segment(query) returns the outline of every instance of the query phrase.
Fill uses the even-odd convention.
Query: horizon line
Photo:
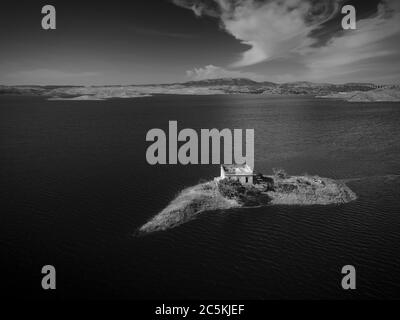
[[[175,85],[207,81],[236,80],[245,80],[260,84],[266,83],[270,83],[278,85],[300,83],[307,83],[320,85],[324,84],[329,85],[340,85],[359,84],[381,86],[400,86],[400,79],[398,83],[379,83],[371,82],[353,81],[341,83],[337,82],[318,82],[303,80],[292,81],[286,82],[260,81],[254,80],[250,78],[242,77],[224,77],[220,78],[210,78],[198,80],[190,80],[178,82],[155,83],[125,84],[1,84],[0,82],[0,86],[17,87],[106,87],[129,86],[138,86]]]

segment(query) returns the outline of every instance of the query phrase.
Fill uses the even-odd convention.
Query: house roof
[[[223,169],[224,170],[226,175],[253,175],[253,171],[247,164],[243,165],[238,165],[235,164],[231,165],[222,165]]]

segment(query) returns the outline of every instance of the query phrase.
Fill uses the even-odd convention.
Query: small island
[[[343,183],[332,179],[309,175],[295,176],[288,176],[283,169],[275,169],[272,175],[264,175],[260,173],[255,173],[248,165],[222,165],[221,170],[221,175],[213,180],[182,190],[172,202],[156,216],[139,228],[137,234],[142,234],[165,230],[175,227],[192,219],[202,212],[244,207],[247,208],[274,205],[338,205],[350,202],[357,198],[355,193]]]

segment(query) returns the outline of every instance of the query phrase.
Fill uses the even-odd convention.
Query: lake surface
[[[0,96],[0,250],[1,294],[40,298],[130,298],[134,299],[219,298],[263,299],[294,298],[400,298],[400,103],[351,103],[302,97],[291,98],[244,95],[220,96],[159,96],[136,99],[100,101],[47,101],[40,97]],[[290,174],[308,173],[336,179],[345,179],[359,198],[354,202],[340,206],[276,206],[203,213],[193,220],[176,228],[142,237],[132,236],[137,229],[160,211],[184,188],[219,175],[219,165],[178,166],[149,166],[146,161],[146,132],[153,128],[167,129],[169,120],[177,120],[179,128],[255,129],[255,166],[258,171],[269,174],[275,166],[283,168]],[[42,265],[53,264],[57,270],[57,290],[50,293],[40,289]],[[341,290],[341,267],[350,264],[357,268],[357,290],[350,292]]]

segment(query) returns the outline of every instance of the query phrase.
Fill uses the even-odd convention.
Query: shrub
[[[288,178],[288,174],[286,173],[284,169],[280,168],[273,168],[273,175],[278,178],[283,179],[284,179]]]
[[[254,206],[263,204],[267,204],[270,200],[269,196],[261,193],[258,189],[251,185],[242,185],[242,183],[236,180],[225,179],[218,182],[218,187],[220,192],[224,197],[237,200],[243,204],[243,205]]]
[[[224,179],[220,181],[219,180],[218,187],[220,192],[224,197],[231,198],[236,198],[238,197],[245,192],[245,187],[238,181],[237,180]]]
[[[284,184],[280,185],[280,190],[283,192],[289,193],[294,191],[298,189],[299,188],[295,185],[289,184]]]

